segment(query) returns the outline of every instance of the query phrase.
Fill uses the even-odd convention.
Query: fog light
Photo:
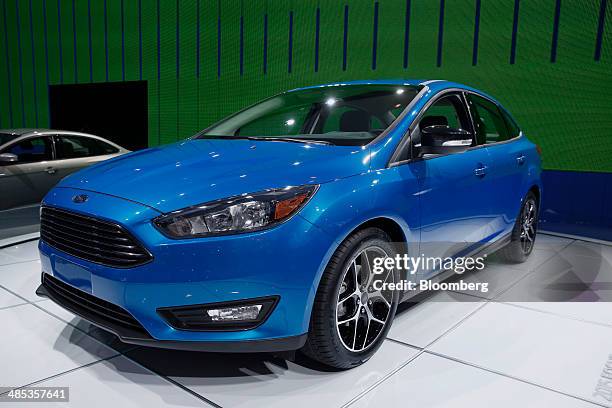
[[[261,303],[260,304],[253,305],[216,309],[209,309],[205,311],[210,317],[213,321],[217,321],[256,320],[262,307]]]
[[[245,330],[255,328],[264,322],[272,312],[279,299],[277,295],[271,297],[247,299],[243,300],[205,304],[158,308],[157,312],[173,327],[180,330],[200,331],[221,330],[229,331],[234,330]]]

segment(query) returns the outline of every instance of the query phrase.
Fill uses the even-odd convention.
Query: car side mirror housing
[[[18,156],[14,154],[10,153],[4,153],[0,154],[0,165],[4,165],[18,162]]]
[[[434,125],[421,129],[421,139],[420,154],[444,154],[460,152],[464,151],[472,145],[472,133],[466,130],[459,128],[453,128],[443,125]]]

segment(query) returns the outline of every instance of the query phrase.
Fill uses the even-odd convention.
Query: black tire
[[[520,263],[525,262],[533,249],[537,233],[537,227],[539,211],[539,203],[535,194],[531,190],[523,200],[520,211],[511,234],[511,241],[508,245],[501,249],[498,253],[502,260],[509,263]],[[525,222],[530,223],[531,241],[524,234]]]
[[[337,314],[344,304],[340,299],[340,295],[349,291],[344,280],[348,278],[349,268],[354,268],[354,286],[367,291],[370,283],[366,282],[363,286],[358,282],[362,266],[352,262],[355,257],[362,259],[360,254],[365,251],[367,260],[369,251],[377,251],[381,248],[389,257],[395,257],[396,251],[388,235],[379,228],[366,228],[351,235],[340,245],[330,260],[322,276],[313,305],[307,342],[302,350],[303,354],[327,366],[337,369],[348,369],[363,364],[377,351],[386,336],[396,312],[399,296],[398,291],[386,292],[383,300],[380,291],[377,298],[365,296],[367,304],[362,303],[362,296],[357,295],[345,297],[355,304],[352,315],[357,319],[353,323],[363,331],[364,325],[371,324],[363,336],[363,351],[350,351],[341,337],[340,331],[352,330],[351,322],[337,325],[337,319],[342,320]],[[380,323],[370,319],[376,306],[380,309],[382,300],[388,312],[384,325],[380,328]],[[395,283],[399,281],[399,272],[395,269],[387,274],[387,279],[392,275]],[[357,337],[355,333],[352,347],[356,350]],[[376,333],[368,331],[376,325]]]

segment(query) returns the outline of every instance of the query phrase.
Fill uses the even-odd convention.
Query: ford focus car
[[[209,127],[187,141],[131,153],[90,167],[63,179],[45,198],[41,210],[41,239],[42,283],[38,291],[79,316],[119,336],[123,342],[186,350],[264,352],[297,350],[331,367],[348,368],[364,363],[378,349],[390,328],[398,303],[411,294],[382,288],[373,281],[398,282],[404,278],[394,267],[381,274],[374,272],[373,261],[403,252],[412,255],[455,255],[497,251],[510,262],[523,262],[533,249],[541,193],[539,148],[528,140],[509,113],[493,98],[470,87],[445,81],[357,81],[302,88],[271,97]],[[449,271],[438,268],[421,272],[423,277],[431,281],[445,278]]]

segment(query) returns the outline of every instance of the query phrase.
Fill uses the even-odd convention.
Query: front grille
[[[143,264],[151,260],[152,256],[132,235],[119,225],[109,222],[50,207],[42,207],[41,214],[41,223],[40,234],[43,241],[52,246],[71,255],[96,263],[117,268],[127,268]]]
[[[122,308],[71,286],[50,275],[43,273],[42,282],[43,286],[46,290],[49,297],[62,306],[76,314],[104,328],[111,330],[122,337],[133,338],[145,338],[150,337],[142,325],[128,312]]]

